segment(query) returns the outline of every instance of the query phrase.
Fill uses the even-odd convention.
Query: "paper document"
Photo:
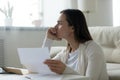
[[[25,77],[30,79],[33,80],[62,80],[63,76],[64,75],[52,74],[42,74],[44,75],[40,74],[27,74],[29,75],[25,75]]]
[[[50,54],[48,48],[18,48],[18,52],[21,64],[22,64],[31,72],[35,72],[43,74],[53,74],[52,70],[51,72],[49,68],[46,64],[42,63],[47,59],[50,59]]]

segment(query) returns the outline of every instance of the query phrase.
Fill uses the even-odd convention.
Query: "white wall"
[[[91,26],[112,26],[113,24],[113,10],[112,6],[113,8],[113,3],[112,2],[114,1],[110,0],[96,0],[96,10],[92,12],[88,13],[90,14],[85,14],[87,21],[88,25]]]
[[[112,0],[97,0],[96,11],[88,14],[87,16],[88,20],[88,25],[91,26],[112,26],[113,24],[113,18],[112,5]]]
[[[86,2],[90,2],[87,4],[92,4],[90,3],[95,4],[91,1],[96,1],[96,5],[96,10],[94,10],[88,14],[86,15],[85,13],[87,21],[89,26],[112,26],[113,24],[113,15],[112,4],[112,0],[86,0]],[[44,22],[43,20],[45,26],[53,26],[55,25],[59,15],[59,13],[62,9],[71,8],[75,8],[73,9],[77,8],[80,9],[79,6],[81,5],[79,1],[81,0],[65,0],[67,1],[63,0],[57,1],[55,2],[54,0],[54,4],[51,6],[45,6],[49,4],[50,3],[46,4],[48,2],[45,2],[50,0],[45,0],[44,3],[45,3],[44,6],[45,4],[44,9],[44,19],[45,17]],[[90,5],[89,7],[93,7],[95,6]],[[95,9],[95,8],[92,8],[94,9]],[[64,6],[65,5],[67,6]],[[56,6],[58,7],[55,7]]]
[[[119,10],[120,7],[120,3],[119,5],[120,1],[120,0],[113,0],[113,25],[116,26],[120,26],[120,8]]]

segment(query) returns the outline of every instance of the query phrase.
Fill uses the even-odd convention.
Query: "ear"
[[[70,32],[74,32],[74,27],[73,26],[69,26],[69,30]]]
[[[72,25],[71,28],[72,32],[74,32],[74,27]]]

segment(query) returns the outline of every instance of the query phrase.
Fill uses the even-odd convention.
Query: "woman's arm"
[[[44,47],[48,47],[49,51],[50,51],[51,46],[53,42],[54,41],[48,38],[46,36],[43,42],[42,47],[43,48]]]
[[[54,39],[55,40],[60,40],[62,39],[57,37],[57,32],[55,27],[51,28],[49,28],[46,33],[45,39],[44,39],[42,47],[48,47],[50,51],[50,49],[51,45]]]
[[[86,51],[88,59],[88,63],[86,71],[86,75],[84,76],[90,77],[91,80],[99,80],[100,79],[101,80],[100,78],[103,77],[102,80],[104,79],[105,79],[106,76],[107,78],[106,73],[106,66],[104,58],[104,55],[102,50],[99,46],[94,43],[93,43],[89,45],[88,48],[87,53]],[[104,78],[102,75],[105,75]]]

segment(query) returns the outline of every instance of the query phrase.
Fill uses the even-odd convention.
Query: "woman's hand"
[[[57,35],[57,27],[51,27],[53,28],[49,28],[47,32],[47,38],[54,40],[61,40],[61,38],[58,38]]]
[[[52,60],[48,59],[43,63],[47,64],[51,71],[52,71],[58,74],[62,74],[64,71],[66,67],[66,65],[60,61],[58,60]]]

